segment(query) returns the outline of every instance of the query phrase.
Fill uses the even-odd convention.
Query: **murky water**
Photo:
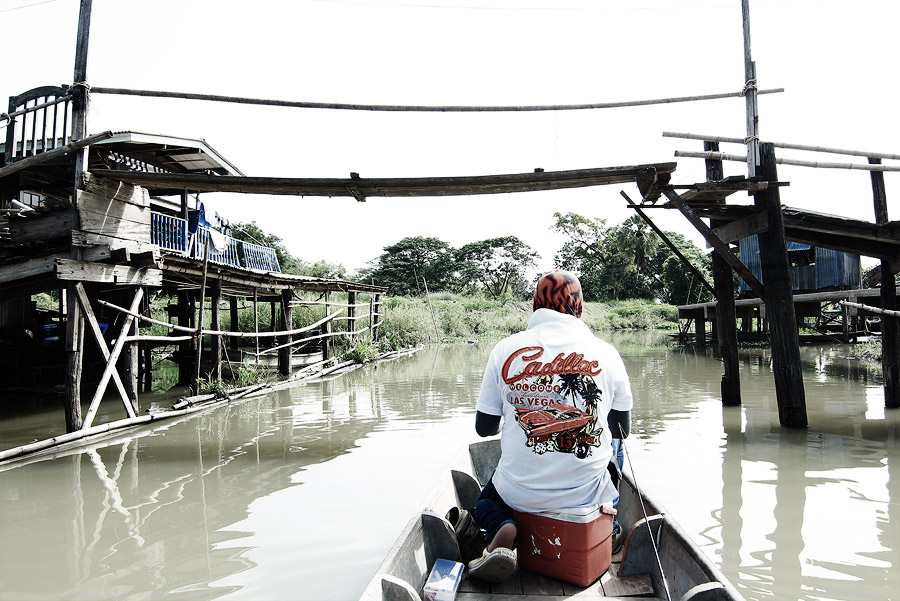
[[[474,438],[474,405],[489,344],[440,347],[324,381],[275,392],[223,408],[129,431],[98,443],[62,450],[34,462],[0,465],[0,599],[356,599],[396,537],[426,494],[453,452]],[[640,485],[652,491],[748,599],[900,599],[900,412],[884,410],[880,376],[836,350],[816,346],[802,349],[811,428],[805,432],[780,429],[767,350],[742,352],[743,407],[723,408],[717,398],[721,368],[711,351],[685,352],[643,345],[640,336],[610,336],[625,358],[636,397],[633,433],[626,446]],[[41,409],[4,415],[0,425],[0,447],[6,448],[44,436],[50,419],[60,429],[61,409],[50,401]]]

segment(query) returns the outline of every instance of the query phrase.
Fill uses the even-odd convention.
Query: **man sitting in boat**
[[[512,510],[530,513],[591,506],[617,501],[618,493],[606,469],[613,454],[612,439],[628,437],[633,396],[624,364],[615,347],[595,337],[581,318],[583,304],[581,284],[573,272],[551,271],[540,278],[535,294],[532,317],[526,330],[501,340],[490,354],[477,404],[476,431],[482,438],[500,433],[502,454],[496,470],[482,492],[475,509],[477,523],[485,530],[487,545],[482,556],[469,562],[469,575],[499,583],[515,572],[516,556],[514,550],[518,533]]]

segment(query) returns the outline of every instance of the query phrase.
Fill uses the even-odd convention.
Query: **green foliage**
[[[618,225],[608,228],[604,219],[591,219],[572,213],[565,214],[555,213],[556,221],[551,228],[566,235],[569,239],[555,256],[555,264],[560,268],[578,273],[586,300],[612,300],[638,298],[650,300],[657,299],[667,303],[684,304],[689,297],[694,303],[711,297],[692,273],[663,241],[637,214]],[[709,259],[695,246],[678,233],[666,232],[667,236],[690,262],[709,279]]]
[[[474,292],[484,290],[494,298],[500,298],[508,294],[521,296],[529,291],[531,285],[526,279],[525,269],[536,266],[537,253],[514,235],[475,242],[465,245],[456,252],[457,271],[460,291]]]
[[[380,353],[378,345],[372,341],[370,337],[366,336],[359,336],[346,343],[347,347],[343,350],[342,355],[344,360],[351,360],[361,364],[374,360]]]
[[[215,377],[211,373],[200,377],[195,381],[194,390],[196,390],[198,394],[213,394],[217,398],[224,398],[227,394],[227,389],[223,381]]]
[[[395,244],[385,247],[382,255],[374,261],[371,268],[360,273],[357,277],[364,279],[372,279],[379,284],[388,288],[388,293],[394,295],[424,294],[423,277],[430,291],[447,290],[452,279],[455,265],[452,248],[445,242],[433,237],[407,237]]]
[[[232,380],[232,385],[237,388],[249,386],[267,381],[267,374],[265,370],[256,365],[248,363],[242,363],[237,369],[233,371]]]

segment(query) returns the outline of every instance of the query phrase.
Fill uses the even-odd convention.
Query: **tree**
[[[665,293],[661,300],[669,304],[680,305],[697,303],[712,300],[712,295],[706,287],[700,282],[692,271],[673,253],[668,252],[663,260],[660,271]],[[709,255],[705,255],[698,247],[679,234],[667,231],[667,236],[699,272],[703,274],[708,282],[712,282],[711,267],[711,259]]]
[[[364,270],[366,276],[374,279],[377,284],[388,288],[388,293],[394,295],[419,294],[423,292],[423,277],[427,283],[429,290],[446,290],[452,278],[454,270],[453,249],[445,242],[433,237],[406,237],[397,243],[383,248],[384,252],[374,263],[371,270]]]
[[[674,304],[685,304],[689,297],[693,303],[710,296],[689,270],[656,233],[651,230],[639,215],[634,215],[615,227],[607,228],[603,219],[590,219],[571,213],[565,215],[555,213],[556,222],[552,227],[570,237],[554,258],[558,267],[571,270],[579,274],[586,300],[599,300],[637,298],[657,299]],[[666,232],[667,236],[699,271],[709,274],[709,261],[696,246],[679,234]]]
[[[461,291],[485,290],[494,298],[509,294],[519,295],[528,285],[525,274],[526,268],[535,266],[538,254],[518,238],[514,236],[498,237],[465,245],[456,252],[456,261]]]

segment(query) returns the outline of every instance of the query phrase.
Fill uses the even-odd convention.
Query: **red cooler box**
[[[611,540],[614,509],[596,505],[591,507],[566,509],[557,511],[534,514],[514,511],[514,516],[518,529],[518,564],[520,568],[584,587],[594,582],[609,568],[611,561]]]

